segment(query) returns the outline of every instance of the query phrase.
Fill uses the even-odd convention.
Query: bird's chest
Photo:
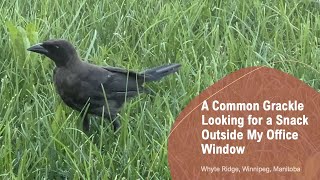
[[[84,86],[85,81],[82,80],[80,75],[66,70],[63,70],[55,69],[54,74],[54,83],[57,91],[59,95],[64,102],[71,107],[78,109],[81,109],[86,102],[89,98],[89,95],[86,90]]]
[[[54,83],[57,91],[63,101],[69,106],[77,110],[81,110],[87,103],[95,102],[97,105],[97,101],[103,100],[103,92],[101,86],[99,77],[102,77],[98,74],[90,73],[91,72],[79,69],[74,71],[68,69],[56,68],[54,71]]]
[[[59,95],[62,96],[74,94],[75,90],[75,89],[79,89],[80,86],[79,81],[79,80],[76,75],[67,71],[63,71],[59,70],[56,69],[54,72],[54,83]]]

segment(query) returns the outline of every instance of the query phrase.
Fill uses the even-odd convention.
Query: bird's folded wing
[[[145,92],[145,88],[142,87],[142,86],[144,82],[144,76],[140,74],[133,71],[128,70],[120,68],[112,67],[102,67],[109,72],[110,72],[109,77],[103,84],[105,91],[110,93],[109,96],[118,97],[116,98],[124,97],[122,98],[136,96],[138,93]]]
[[[102,67],[105,69],[109,71],[114,73],[118,73],[126,75],[130,77],[136,78],[136,79],[140,81],[141,80],[143,81],[146,77],[145,78],[146,74],[142,73],[139,73],[125,69],[116,67]]]

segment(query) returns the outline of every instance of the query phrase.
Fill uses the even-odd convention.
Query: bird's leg
[[[87,132],[90,130],[90,121],[88,117],[88,114],[84,112],[82,112],[81,115],[82,118],[83,116],[83,129],[86,133]]]
[[[114,132],[118,132],[117,131],[120,127],[120,123],[118,119],[118,116],[116,115],[114,116],[112,116],[111,119],[113,121],[111,121],[113,125],[114,129]]]

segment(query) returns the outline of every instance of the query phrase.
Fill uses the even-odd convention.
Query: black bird
[[[149,69],[139,73],[115,67],[103,67],[95,65],[82,61],[73,45],[69,42],[65,40],[49,40],[33,46],[26,50],[34,52],[44,55],[54,61],[56,66],[53,75],[54,84],[58,93],[66,105],[82,113],[83,119],[83,130],[88,131],[90,127],[88,116],[88,114],[103,116],[111,121],[113,124],[115,132],[119,128],[120,124],[116,118],[118,113],[126,98],[130,98],[135,96],[139,93],[146,92],[149,90],[142,86],[145,82],[156,81],[167,75],[177,72],[181,64],[171,64]]]

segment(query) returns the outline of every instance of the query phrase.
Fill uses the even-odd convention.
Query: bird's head
[[[46,56],[55,62],[56,66],[64,66],[71,62],[73,62],[79,60],[77,52],[73,45],[69,42],[65,40],[50,40],[34,45],[27,49],[29,51],[35,52]]]

